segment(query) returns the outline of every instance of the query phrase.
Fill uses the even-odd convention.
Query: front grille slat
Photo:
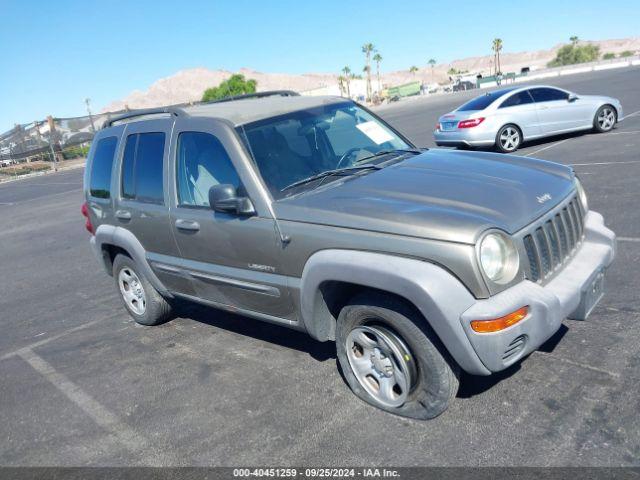
[[[578,199],[574,197],[557,210],[550,216],[535,224],[526,232],[522,238],[529,265],[527,276],[531,281],[542,282],[556,271],[566,262],[581,243],[584,232],[584,214]]]
[[[535,233],[534,237],[534,244],[536,245],[537,253],[539,256],[542,269],[542,275],[545,276],[552,270],[550,256],[550,252],[542,228],[538,228]]]
[[[562,215],[564,220],[567,227],[567,231],[569,242],[569,248],[570,252],[574,248],[576,241],[575,231],[572,220],[566,207],[562,211]]]
[[[547,243],[550,251],[550,256],[553,269],[561,263],[561,257],[559,249],[559,243],[556,234],[555,228],[553,225],[551,220],[548,220],[544,226],[544,231]]]
[[[581,239],[582,238],[583,228],[583,218],[580,209],[579,205],[578,207],[579,202],[572,202],[571,204],[573,209],[574,215],[577,221],[576,223],[578,231],[577,239]]]

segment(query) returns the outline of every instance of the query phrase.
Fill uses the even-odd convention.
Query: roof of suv
[[[228,120],[237,126],[268,118],[277,116],[300,110],[349,101],[345,98],[332,96],[273,96],[261,98],[252,98],[193,106],[184,108],[186,113],[194,117],[209,117],[222,118]]]

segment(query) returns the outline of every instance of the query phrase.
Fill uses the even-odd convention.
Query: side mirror
[[[229,184],[219,184],[212,186],[209,190],[209,200],[210,208],[215,211],[229,213],[246,216],[250,216],[255,214],[255,209],[251,201],[248,197],[238,197],[234,186]]]
[[[568,98],[568,102],[575,102],[579,98],[578,96],[574,94],[570,94]]]

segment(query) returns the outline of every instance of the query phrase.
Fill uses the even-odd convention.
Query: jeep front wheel
[[[396,415],[423,420],[433,418],[445,411],[458,389],[458,368],[441,346],[435,335],[423,318],[410,306],[394,298],[381,295],[366,294],[354,298],[340,313],[336,332],[337,354],[339,362],[348,384],[356,395],[368,403]]]

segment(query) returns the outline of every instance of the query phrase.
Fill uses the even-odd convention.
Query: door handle
[[[200,230],[200,226],[198,222],[189,220],[181,219],[177,219],[175,223],[176,228],[187,231],[198,231]]]
[[[132,218],[132,216],[130,212],[125,210],[117,210],[115,214],[118,219],[123,220],[128,220]]]
[[[543,109],[547,109],[550,107],[546,106],[542,105],[544,106],[541,106],[538,108]]]

